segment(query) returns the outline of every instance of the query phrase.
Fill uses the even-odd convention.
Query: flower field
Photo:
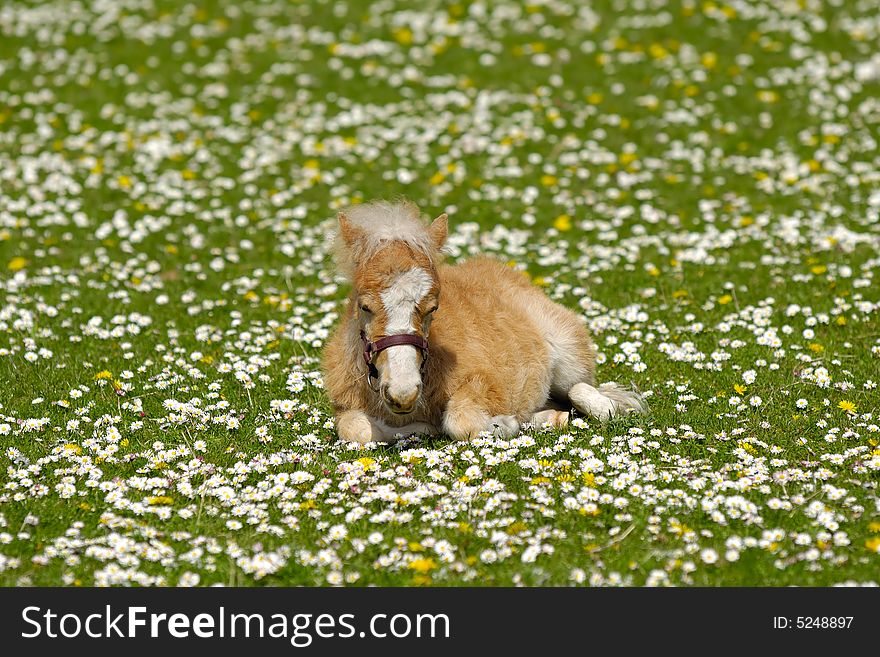
[[[33,585],[456,585],[713,586],[877,584],[880,580],[880,157],[880,2],[876,0],[569,0],[410,2],[96,0],[9,0],[0,14],[0,585]],[[578,418],[564,431],[532,426],[508,441],[485,436],[468,443],[436,436],[362,448],[338,442],[317,359],[350,290],[329,259],[336,210],[364,200],[406,196],[431,215],[450,213],[449,260],[485,253],[500,258],[585,319],[599,348],[599,379],[635,385],[646,394],[652,413],[605,424]]]

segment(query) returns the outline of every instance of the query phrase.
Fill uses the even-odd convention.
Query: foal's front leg
[[[395,440],[397,436],[408,436],[414,434],[434,434],[438,433],[437,429],[431,425],[421,422],[416,422],[400,427],[392,427],[377,419],[369,417],[366,413],[360,410],[351,410],[340,413],[336,419],[338,435],[343,440],[363,444],[371,442],[387,442]]]
[[[513,415],[502,415],[490,416],[484,406],[483,397],[478,391],[468,387],[464,387],[451,396],[443,417],[443,429],[446,434],[458,440],[469,440],[475,438],[479,433],[487,431],[502,439],[517,435],[520,429],[520,424]]]

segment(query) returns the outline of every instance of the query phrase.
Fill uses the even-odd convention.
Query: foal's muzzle
[[[413,411],[421,395],[422,389],[421,384],[403,393],[392,394],[390,386],[386,384],[381,386],[380,393],[382,399],[390,411],[396,414],[407,414]]]
[[[371,388],[378,393],[382,393],[383,399],[391,407],[384,394],[379,388],[379,374],[374,362],[379,353],[393,346],[408,345],[413,346],[420,350],[422,354],[421,370],[423,373],[428,356],[428,342],[424,337],[412,334],[397,334],[380,338],[374,341],[370,341],[362,329],[360,335],[363,345],[363,356],[368,368],[368,381]],[[412,404],[413,407],[421,391],[421,385]],[[410,412],[412,408],[400,413]]]

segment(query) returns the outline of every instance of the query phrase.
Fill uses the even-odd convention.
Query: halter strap
[[[359,334],[363,344],[363,356],[368,368],[368,377],[372,389],[372,378],[378,379],[378,372],[373,362],[375,357],[381,352],[391,347],[405,345],[413,346],[422,351],[423,357],[421,366],[423,368],[428,356],[429,348],[428,342],[424,337],[412,334],[397,334],[380,338],[375,341],[370,341],[362,329]]]

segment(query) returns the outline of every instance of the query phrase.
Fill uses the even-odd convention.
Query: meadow
[[[879,0],[556,0],[447,2],[79,0],[9,0],[0,14],[0,585],[192,585],[689,586],[877,585],[880,580],[880,127]],[[338,209],[366,200],[400,196],[416,201],[426,215],[450,213],[449,261],[485,254],[498,257],[585,318],[599,348],[599,379],[634,385],[646,394],[652,413],[603,423],[578,418],[564,431],[531,426],[515,438],[455,442],[441,436],[359,448],[337,440],[317,360],[350,290],[332,267],[330,239]]]

